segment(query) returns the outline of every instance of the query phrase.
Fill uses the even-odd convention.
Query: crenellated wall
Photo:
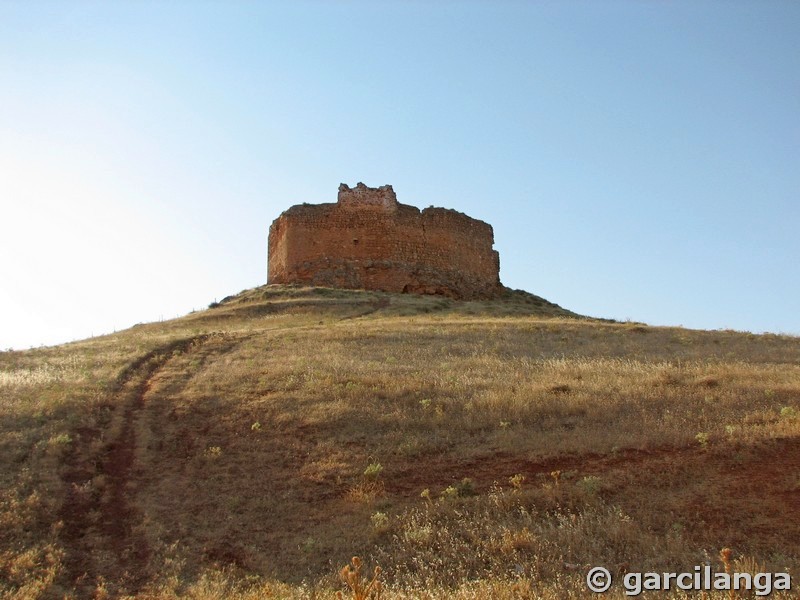
[[[493,297],[500,291],[499,270],[499,255],[493,248],[493,231],[490,225],[453,210],[438,208],[419,209],[398,203],[391,185],[372,189],[360,183],[354,188],[341,184],[337,203],[293,206],[278,217],[271,225],[269,235],[268,283],[297,283],[334,287],[444,295],[450,297],[468,299]]]

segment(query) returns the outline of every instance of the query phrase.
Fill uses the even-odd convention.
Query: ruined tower
[[[453,210],[431,207],[423,210],[399,203],[390,184],[373,189],[359,182],[354,188],[340,184],[337,203],[296,205],[283,212],[272,224],[269,231],[268,283],[295,283],[343,288],[444,295],[461,299],[492,298],[501,290],[499,275],[499,255],[493,248],[493,231],[490,225]]]

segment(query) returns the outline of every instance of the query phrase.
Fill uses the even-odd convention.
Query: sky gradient
[[[291,204],[335,202],[338,183],[392,184],[401,203],[452,208],[493,224],[504,285],[531,291],[580,314],[655,324],[800,334],[800,5],[796,2],[113,2],[5,2],[0,10],[0,349],[59,343],[180,315],[266,281],[266,243],[269,224]]]

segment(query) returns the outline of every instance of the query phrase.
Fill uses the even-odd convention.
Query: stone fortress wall
[[[341,183],[337,203],[296,205],[283,212],[270,226],[269,237],[268,284],[293,283],[331,287],[442,295],[462,299],[492,298],[502,290],[499,278],[499,255],[493,248],[493,231],[490,225],[453,210],[431,207],[424,210],[398,203],[391,185],[372,189],[359,182],[353,189]]]

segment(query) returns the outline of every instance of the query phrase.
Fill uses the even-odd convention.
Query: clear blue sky
[[[339,183],[393,184],[401,203],[453,208],[493,224],[504,284],[531,291],[578,313],[664,325],[800,333],[800,2],[569,2],[34,2],[0,1],[0,348],[57,343],[182,314],[265,281],[268,224],[293,203],[334,202]]]

